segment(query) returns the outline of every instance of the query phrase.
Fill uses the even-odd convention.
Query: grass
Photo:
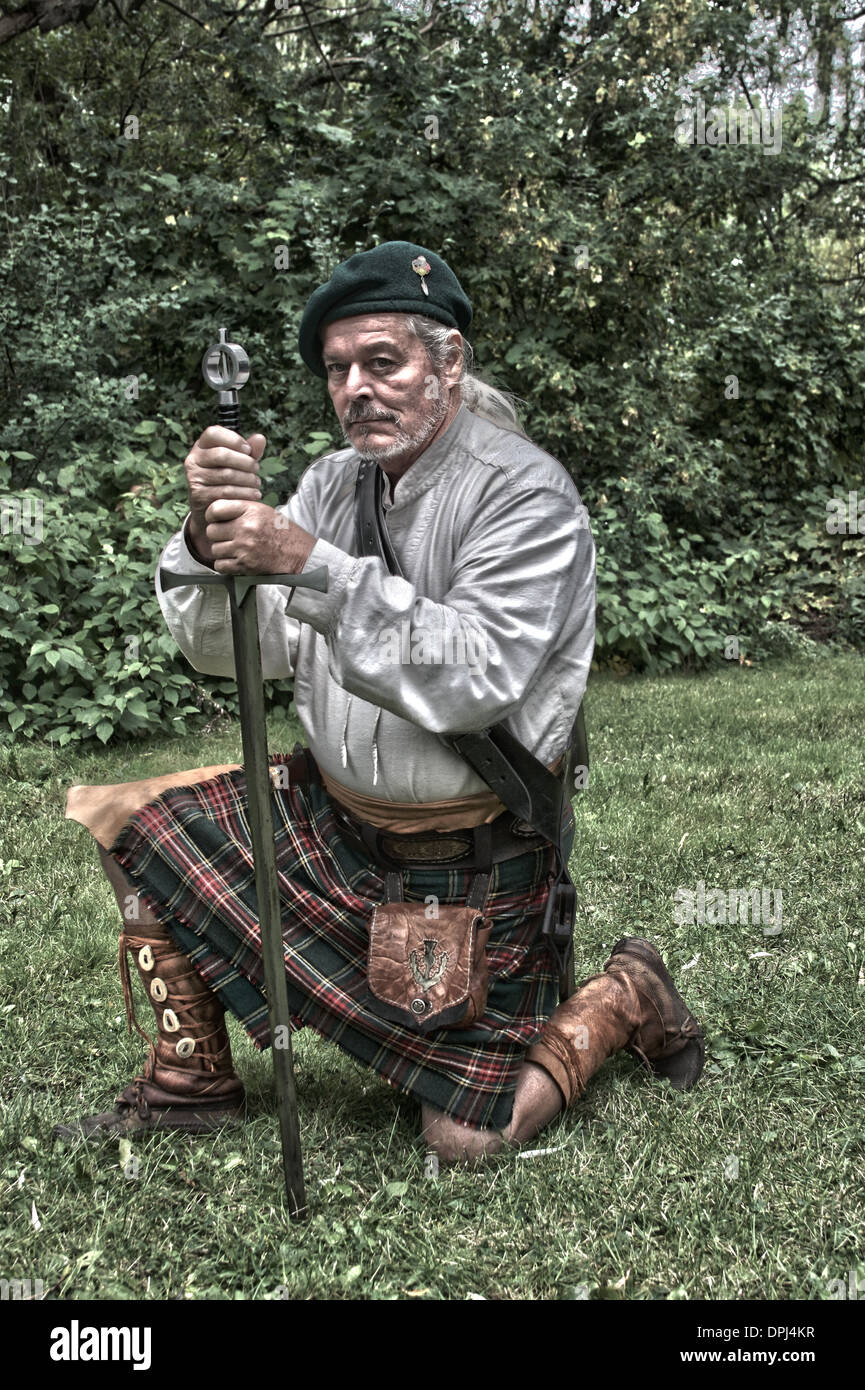
[[[500,1156],[478,1171],[447,1169],[427,1180],[415,1104],[305,1029],[295,1043],[310,1220],[299,1227],[286,1220],[269,1054],[258,1054],[232,1019],[235,1060],[249,1092],[251,1118],[245,1129],[197,1139],[167,1136],[64,1144],[51,1138],[53,1122],[106,1107],[142,1061],[142,1044],[126,1034],[116,960],[119,918],[87,831],[62,817],[65,787],[74,781],[110,782],[239,757],[236,731],[206,739],[164,740],[97,753],[21,748],[3,780],[4,858],[0,867],[2,980],[2,1277],[40,1279],[49,1298],[686,1299],[824,1299],[855,1270],[865,1288],[865,1190],[863,1166],[865,762],[861,656],[836,657],[657,679],[593,677],[587,701],[592,767],[590,790],[576,801],[578,827],[572,869],[582,903],[577,926],[577,977],[596,972],[620,934],[646,935],[657,943],[710,1041],[706,1071],[696,1090],[684,1095],[648,1080],[625,1053],[605,1065],[580,1103],[535,1140],[540,1157]],[[767,888],[783,891],[782,929],[749,922],[679,924],[675,890]],[[270,746],[290,749],[299,730],[273,722]]]

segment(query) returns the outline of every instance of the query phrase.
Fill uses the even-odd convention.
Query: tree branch
[[[184,9],[173,0],[158,0],[158,3],[166,4],[180,14],[197,24],[204,29],[208,27],[205,23]]]
[[[327,67],[332,79],[336,84],[341,92],[346,96],[345,89],[334,71],[329,58],[325,53],[319,41],[310,19],[305,5],[304,0],[298,0],[301,10],[316,48],[324,61]]]
[[[43,34],[68,24],[83,22],[99,3],[99,0],[29,0],[26,4],[14,11],[0,17],[0,44],[9,42],[20,34],[37,26]]]

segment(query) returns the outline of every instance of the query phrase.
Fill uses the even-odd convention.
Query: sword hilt
[[[207,349],[202,359],[202,374],[207,384],[219,393],[218,414],[219,424],[239,433],[239,413],[238,392],[247,382],[250,372],[249,358],[240,344],[228,342],[225,328],[219,328],[219,340]],[[199,584],[222,584],[239,607],[242,605],[251,588],[260,584],[274,584],[292,588],[306,587],[324,592],[328,591],[328,567],[324,566],[304,574],[243,575],[233,576],[218,574],[190,575],[159,569],[163,590]]]

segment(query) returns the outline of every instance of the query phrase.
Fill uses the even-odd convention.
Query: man
[[[162,567],[182,572],[291,573],[328,566],[329,590],[258,588],[264,675],[290,680],[309,748],[273,762],[275,825],[289,994],[295,1024],[310,1026],[419,1101],[427,1145],[444,1161],[473,1160],[527,1140],[581,1094],[591,1073],[620,1046],[681,1089],[693,1085],[703,1066],[703,1038],[653,946],[637,937],[620,940],[603,971],[559,1004],[559,971],[539,930],[556,859],[552,843],[515,818],[447,739],[502,724],[549,770],[559,772],[588,677],[594,641],[594,547],[576,487],[563,467],[524,437],[510,402],[468,372],[471,304],[443,259],[414,243],[392,242],[351,257],[310,298],[300,327],[300,355],[326,385],[349,447],[312,462],[285,507],[263,505],[257,472],[265,437],[207,428],[186,459],[190,514],[161,557]],[[112,788],[73,788],[68,811],[92,829],[126,920],[120,947],[127,1009],[134,1020],[127,960],[132,953],[157,1016],[159,1035],[144,1073],[121,1093],[113,1111],[83,1120],[84,1133],[209,1128],[244,1117],[243,1088],[233,1069],[223,1009],[230,1006],[260,1047],[269,1041],[257,924],[249,895],[252,872],[240,769],[218,767]],[[161,591],[161,611],[181,648],[196,669],[225,676],[235,671],[225,593],[209,585]],[[475,920],[471,971],[486,978],[473,1012],[459,1017],[467,989],[431,1032],[416,1024],[459,954],[460,940],[443,949],[439,921],[462,908]],[[379,550],[360,545],[355,496],[366,465],[381,493]],[[376,930],[396,883],[398,924],[430,919],[421,950],[381,945]],[[416,998],[400,1005],[405,980]]]

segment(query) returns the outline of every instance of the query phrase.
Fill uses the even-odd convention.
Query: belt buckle
[[[374,833],[377,853],[389,867],[402,867],[408,863],[455,863],[471,854],[474,844],[473,837],[467,838],[451,832],[441,832],[443,839],[442,849],[448,845],[453,847],[450,852],[435,852],[419,859],[414,851],[418,845],[436,846],[435,831],[426,836],[421,832],[412,832],[409,837],[377,827],[369,826]],[[362,828],[364,823],[358,821],[338,802],[332,801],[335,819],[361,843],[365,844]]]
[[[472,852],[473,840],[467,841],[444,832],[441,840],[431,839],[420,834],[413,835],[409,841],[390,832],[381,831],[379,837],[379,845],[384,854],[401,863],[425,863],[436,864],[453,863],[464,858]],[[422,847],[427,849],[426,855],[416,852]]]

